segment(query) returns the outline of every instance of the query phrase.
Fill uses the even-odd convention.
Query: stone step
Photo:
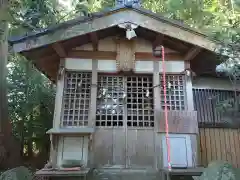
[[[159,180],[159,172],[155,170],[145,169],[119,169],[109,168],[105,168],[103,169],[96,169],[93,171],[93,175],[91,180]]]

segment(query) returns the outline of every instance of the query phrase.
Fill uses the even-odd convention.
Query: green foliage
[[[54,101],[54,94],[55,90],[51,82],[28,61],[24,57],[10,52],[8,59],[8,95],[9,113],[12,124],[14,134],[20,141],[22,145],[22,151],[31,156],[34,150],[46,153],[46,149],[49,145],[49,137],[46,135],[46,131],[51,128],[52,125]],[[56,23],[60,17],[59,15],[58,4],[56,1],[38,0],[34,1],[24,0],[21,1],[17,0],[13,0],[8,9],[11,15],[10,28],[10,36],[26,33],[30,31],[35,31],[39,28],[43,28]]]
[[[20,166],[22,167],[19,167],[12,169],[6,171],[1,174],[0,179],[1,180],[32,180],[33,178],[33,176],[30,170],[29,171],[26,167]]]
[[[55,0],[21,0],[22,1],[16,0],[12,0],[14,1],[10,7],[9,6],[9,11],[12,17],[11,25],[12,29],[18,28],[15,32],[18,33],[16,34],[37,30],[35,29],[46,27],[53,24],[56,24],[60,13],[57,8],[57,1]]]
[[[206,167],[203,173],[200,177],[199,180],[238,180],[240,178],[239,175],[238,170],[235,168],[230,164],[226,162],[216,161],[214,161],[209,164],[207,168]]]
[[[13,55],[9,57],[9,62],[8,66],[9,72],[7,79],[8,79],[8,99],[9,105],[10,117],[12,121],[14,134],[24,143],[25,141],[26,145],[28,141],[35,142],[38,150],[41,150],[43,144],[47,143],[41,141],[46,141],[46,131],[51,128],[52,124],[54,101],[54,90],[53,86],[49,80],[43,75],[35,69],[31,63],[19,55]]]

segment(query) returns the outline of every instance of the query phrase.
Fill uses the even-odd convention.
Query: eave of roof
[[[96,18],[100,18],[109,14],[125,9],[130,9],[132,10],[151,17],[160,21],[165,22],[173,26],[178,27],[184,30],[207,38],[207,37],[209,37],[204,34],[199,32],[195,29],[194,29],[179,21],[173,20],[165,17],[156,13],[154,13],[148,10],[139,7],[135,7],[119,6],[121,7],[108,8],[103,10],[103,11],[90,14],[89,16],[79,17],[72,20],[70,20],[60,24],[51,26],[51,27],[43,29],[39,29],[34,32],[28,33],[22,36],[14,37],[10,37],[9,39],[9,43],[12,44],[18,43],[24,41],[28,39],[34,38],[51,33],[59,29],[63,29],[77,24],[89,21]]]

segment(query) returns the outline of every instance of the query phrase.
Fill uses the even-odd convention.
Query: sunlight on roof
[[[12,68],[14,65],[15,64],[11,62],[7,64],[7,68]]]
[[[66,10],[72,10],[72,6],[73,8],[72,4],[72,0],[58,0],[59,4],[63,6]]]

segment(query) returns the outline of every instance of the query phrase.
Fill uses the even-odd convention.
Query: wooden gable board
[[[116,26],[119,24],[128,22],[136,24],[144,28],[149,29],[162,34],[184,41],[209,50],[214,51],[216,47],[216,43],[210,40],[205,36],[199,33],[181,28],[180,26],[172,24],[163,20],[152,17],[150,14],[144,13],[130,9],[123,8],[123,9],[109,13],[104,16],[98,18],[98,17],[93,18],[81,23],[70,26],[66,28],[58,29],[50,33],[40,36],[28,39],[21,42],[14,43],[14,51],[17,52],[27,51],[28,50],[50,44],[60,41],[69,39],[78,36],[108,28]]]

